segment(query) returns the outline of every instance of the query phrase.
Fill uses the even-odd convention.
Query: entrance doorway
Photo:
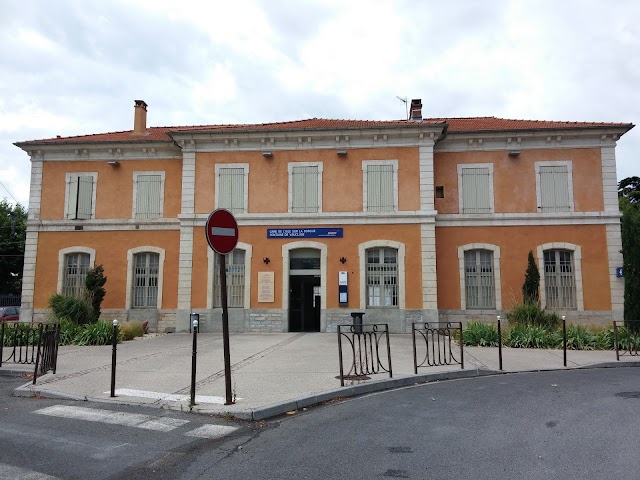
[[[321,305],[321,297],[320,288],[321,284],[320,251],[312,248],[303,248],[290,251],[289,280],[289,332],[320,332]]]

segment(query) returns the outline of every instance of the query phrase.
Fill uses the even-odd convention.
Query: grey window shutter
[[[367,211],[393,211],[395,206],[394,193],[393,189],[394,181],[394,171],[392,165],[367,165]]]
[[[244,168],[221,168],[219,171],[219,180],[218,185],[219,189],[218,198],[218,207],[227,209],[233,213],[240,213],[244,212]]]
[[[560,165],[558,166],[540,166],[539,170],[540,196],[541,203],[540,207],[542,212],[568,212],[571,210],[569,196],[568,173],[568,169],[566,165]]]
[[[490,173],[489,168],[483,167],[479,168],[462,168],[463,213],[491,213],[490,190]]]
[[[66,217],[68,219],[76,219],[77,208],[78,200],[78,186],[79,176],[72,176],[69,180],[67,187],[68,191],[68,199]]]
[[[156,218],[162,215],[161,195],[162,185],[162,179],[161,175],[138,175],[137,180],[136,218]]]
[[[296,166],[292,168],[292,212],[309,212],[313,213],[319,211],[318,178],[318,166]]]
[[[92,176],[79,176],[78,181],[77,210],[77,214],[76,218],[81,219],[92,219],[92,211],[93,189],[94,188]]]

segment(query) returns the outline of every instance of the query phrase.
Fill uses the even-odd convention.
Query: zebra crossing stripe
[[[35,480],[59,480],[59,478],[35,471],[26,469],[11,465],[0,463],[0,479],[12,479]]]
[[[94,422],[133,427],[164,432],[168,432],[190,422],[186,420],[164,417],[154,417],[147,415],[122,412],[116,412],[107,410],[82,407],[57,405],[38,410],[34,412],[38,414],[64,418],[69,418],[87,421]]]
[[[185,433],[185,435],[194,437],[212,439],[221,438],[232,433],[239,428],[235,427],[220,425],[207,424]]]
[[[124,389],[116,389],[115,394],[117,396],[126,396],[176,402],[186,402],[190,400],[190,396],[182,394],[173,394],[141,390],[122,388]],[[196,395],[195,400],[196,404],[201,404],[203,403],[224,405],[226,401],[225,397],[218,396]],[[237,398],[236,401],[242,400],[242,398]],[[105,394],[109,394],[111,392],[104,392]]]
[[[148,415],[113,411],[109,410],[72,406],[57,405],[37,410],[32,413],[43,415],[116,425],[139,428],[161,432],[169,432],[188,423],[190,421],[167,417],[155,417]],[[238,427],[224,425],[206,424],[185,433],[186,436],[210,439],[221,438],[236,431]]]

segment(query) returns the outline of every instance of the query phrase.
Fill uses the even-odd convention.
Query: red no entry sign
[[[228,211],[224,209],[217,209],[210,214],[205,224],[206,236],[209,246],[218,253],[225,255],[231,252],[236,247],[238,239],[238,227],[234,216]]]

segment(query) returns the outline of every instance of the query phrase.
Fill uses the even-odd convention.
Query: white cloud
[[[518,118],[603,121],[637,121],[640,110],[640,23],[640,4],[632,0],[617,0],[614,8],[604,8],[599,0],[573,0],[421,2],[406,0],[306,0],[236,0],[232,2],[153,0],[98,2],[62,0],[54,3],[4,2],[0,27],[0,173],[13,195],[26,205],[28,197],[29,161],[12,143],[18,140],[131,129],[135,97],[149,102],[149,124],[162,125],[278,121],[309,117],[383,119],[404,117],[404,105],[395,97],[422,98],[425,116],[491,115]],[[634,129],[620,140],[618,150],[618,178],[639,174],[635,165],[640,145],[640,129]]]

